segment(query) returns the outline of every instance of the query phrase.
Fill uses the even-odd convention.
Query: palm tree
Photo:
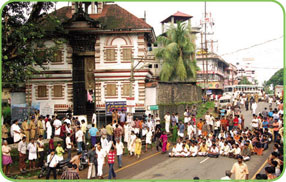
[[[192,61],[192,57],[195,53],[195,46],[191,40],[190,29],[186,28],[185,24],[179,22],[176,27],[172,25],[167,32],[167,36],[159,36],[157,40],[158,45],[158,49],[154,50],[156,59],[163,60],[162,68],[160,74],[160,79],[163,81],[196,81],[196,72],[198,68],[196,64],[196,60],[194,58]]]

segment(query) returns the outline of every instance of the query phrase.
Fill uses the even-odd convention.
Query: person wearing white
[[[221,180],[231,180],[230,175],[231,177],[231,172],[228,170],[225,171],[226,176],[221,178]]]
[[[241,150],[239,146],[237,145],[239,144],[235,144],[234,153],[235,156],[241,155]]]
[[[118,167],[121,168],[122,166],[122,158],[124,146],[122,142],[119,140],[116,141],[116,147],[115,145],[116,149],[117,156],[118,162]]]
[[[166,112],[168,113],[164,116],[165,122],[165,130],[168,134],[170,131],[170,123],[171,117],[169,112]]]
[[[53,125],[55,128],[55,136],[59,136],[60,134],[62,123],[58,118],[54,120]]]
[[[187,111],[187,109],[185,109],[184,116],[184,122],[186,125],[189,121],[189,115]]]
[[[131,134],[131,129],[130,124],[126,124],[128,123],[124,124],[124,142],[126,142],[127,143]]]
[[[35,168],[35,161],[37,158],[37,145],[34,141],[34,139],[31,139],[31,143],[28,144],[27,149],[29,151],[28,155],[28,159],[30,164],[30,170],[32,167],[32,163],[33,165],[34,170]]]
[[[20,141],[21,139],[21,129],[18,124],[18,120],[15,120],[13,125],[12,123],[12,125],[10,131],[11,131],[11,135],[13,138],[14,143],[16,143]]]
[[[52,127],[50,121],[47,121],[46,125],[47,139],[50,139],[52,134]]]
[[[172,149],[173,150],[169,153],[169,157],[175,157],[177,155],[177,151],[176,144],[175,144]]]
[[[185,146],[186,145],[182,145],[182,150],[178,151],[177,153],[178,155],[176,156],[185,157],[186,157],[190,155],[190,153]]]
[[[252,123],[251,124],[252,128],[258,128],[259,126],[259,121],[256,116],[257,115],[253,115]]]
[[[255,114],[256,112],[257,106],[256,102],[253,102],[252,105],[252,113]]]
[[[126,122],[127,124],[131,124],[133,120],[133,117],[131,113],[128,113]]]
[[[222,156],[228,156],[230,151],[230,146],[226,143],[228,142],[225,142],[223,147],[221,148],[220,153]]]
[[[135,151],[135,146],[136,134],[135,136],[134,132],[132,132],[131,135],[129,143],[128,148],[130,155],[133,155]]]
[[[59,162],[57,155],[56,156],[54,151],[53,151],[47,156],[48,170],[47,174],[46,179],[49,179],[50,173],[52,170],[53,172],[54,178],[55,180],[57,175],[56,172],[56,167]]]
[[[189,122],[187,128],[187,134],[190,140],[196,133],[196,130],[194,126],[190,124],[192,123]]]
[[[197,156],[198,151],[198,147],[193,143],[192,144],[189,150],[190,150],[190,156],[194,157]]]
[[[107,138],[103,137],[101,137],[101,149],[105,151],[105,153],[108,149],[109,145]],[[107,154],[107,153],[106,152],[106,154]]]
[[[71,123],[70,119],[67,118],[63,121],[67,123],[65,124],[71,124]]]
[[[77,133],[76,131],[75,136],[76,139],[78,152],[82,152],[83,139],[84,135],[82,131],[78,125],[77,129]]]
[[[102,149],[100,145],[97,145],[97,152],[96,150],[97,155],[98,173],[97,175],[101,178],[103,179],[103,167],[105,160],[106,152]]]

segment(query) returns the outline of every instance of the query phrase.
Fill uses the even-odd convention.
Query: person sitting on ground
[[[63,180],[67,179],[68,180],[73,180],[80,179],[79,176],[79,175],[75,169],[74,170],[73,165],[72,163],[68,163],[68,167],[63,173],[61,176],[62,181]],[[76,168],[76,165],[75,166]]]
[[[198,152],[198,148],[196,144],[196,142],[192,142],[191,146],[189,150],[190,152],[190,156],[192,157],[196,157]]]
[[[169,157],[175,157],[177,153],[177,148],[175,147],[177,147],[175,143],[172,148],[172,150],[169,154]]]
[[[271,160],[271,166],[275,168],[275,176],[279,177],[281,173],[280,167],[278,166],[278,162],[273,160]]]
[[[229,156],[230,149],[230,145],[229,147],[228,142],[224,142],[224,146],[222,147],[220,151],[220,155],[225,156]]]
[[[238,144],[234,144],[235,148],[234,146],[234,157],[236,160],[238,156],[241,155],[241,150]]]
[[[208,153],[208,149],[206,145],[206,142],[203,142],[200,147],[198,153],[199,156],[206,156]]]
[[[242,158],[243,156],[243,161],[247,161],[250,160],[251,152],[248,146],[249,146],[249,142],[246,142],[243,147],[243,148],[241,152]]]
[[[267,181],[267,175],[266,174],[262,174],[258,173],[257,175],[256,173],[256,178],[254,179],[261,180],[266,179]]]
[[[182,148],[182,150],[180,151],[178,151],[178,156],[181,157],[187,157],[191,154],[190,153],[187,149],[183,143]]]
[[[210,149],[209,149],[208,153],[208,157],[213,157],[218,158],[219,156],[219,151],[215,144],[214,143]]]

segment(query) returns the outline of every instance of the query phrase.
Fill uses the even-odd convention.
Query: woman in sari
[[[162,145],[162,153],[165,153],[167,148],[168,139],[167,135],[165,131],[163,131],[162,136],[161,134],[160,138]]]
[[[175,143],[177,142],[178,134],[178,127],[176,123],[174,126],[173,124],[172,131],[172,142]]]

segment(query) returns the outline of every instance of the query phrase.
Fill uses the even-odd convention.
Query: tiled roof
[[[101,23],[101,27],[105,30],[119,30],[140,29],[152,29],[152,27],[143,20],[137,17],[121,7],[116,4],[105,4],[104,6],[101,14],[90,14],[90,17],[95,20],[99,21]],[[71,18],[72,16],[71,9],[72,8],[67,6],[59,9],[55,12],[56,16],[62,21],[64,21]]]
[[[179,11],[176,12],[176,13],[172,15],[165,19],[166,20],[161,21],[161,23],[165,23],[170,22],[172,17],[174,17],[174,22],[176,23],[178,21],[184,21],[193,17],[193,16],[183,13]]]

